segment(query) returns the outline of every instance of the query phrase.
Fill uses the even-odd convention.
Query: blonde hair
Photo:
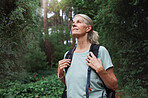
[[[92,29],[88,32],[88,40],[91,42],[89,43],[95,44],[99,44],[98,39],[99,37],[98,32],[94,31],[93,23],[92,19],[88,16],[84,14],[78,14],[74,16],[80,16],[84,19],[86,24],[89,25],[91,25]]]

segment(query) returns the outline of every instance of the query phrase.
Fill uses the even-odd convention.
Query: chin
[[[74,37],[78,37],[79,35],[80,34],[75,34],[75,33],[71,35]]]
[[[78,32],[72,32],[72,36],[76,37],[77,36],[81,34]]]
[[[72,36],[75,37],[80,37],[85,35],[87,33],[76,32],[72,32]]]

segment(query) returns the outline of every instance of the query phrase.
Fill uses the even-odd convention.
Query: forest
[[[62,93],[64,89],[64,86],[58,77],[57,73],[58,65],[59,60],[63,59],[65,52],[69,50],[76,45],[76,39],[71,36],[71,26],[72,18],[77,14],[85,14],[89,16],[93,20],[94,24],[94,30],[98,32],[99,36],[99,43],[107,48],[111,56],[114,67],[114,71],[117,78],[119,87],[116,93],[116,98],[147,98],[148,94],[148,77],[147,73],[148,65],[147,59],[148,61],[148,36],[146,32],[148,31],[148,11],[147,7],[148,3],[148,0],[0,0],[0,98],[60,98]]]

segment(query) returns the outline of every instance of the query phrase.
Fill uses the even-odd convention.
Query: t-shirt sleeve
[[[104,46],[100,46],[98,56],[99,59],[101,59],[104,69],[107,70],[109,68],[113,67],[112,61],[108,51]]]

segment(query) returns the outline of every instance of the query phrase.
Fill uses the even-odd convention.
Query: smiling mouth
[[[75,28],[74,27],[73,31],[77,31],[79,29]]]

